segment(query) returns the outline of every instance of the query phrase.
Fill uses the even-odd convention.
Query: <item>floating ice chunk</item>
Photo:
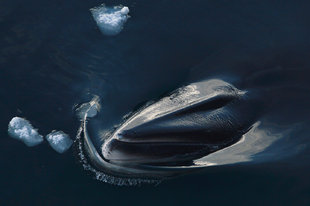
[[[59,153],[63,153],[68,150],[71,146],[73,142],[68,135],[61,131],[52,131],[51,133],[46,136],[46,138],[49,143],[53,149]]]
[[[35,146],[39,144],[43,141],[43,136],[38,133],[37,129],[34,129],[33,127],[28,120],[24,119],[20,117],[14,117],[9,123],[8,128],[8,132],[10,136],[23,142],[28,146],[30,147]]]
[[[91,118],[96,116],[100,109],[99,98],[98,96],[95,96],[90,102],[84,103],[79,107],[76,109],[77,115],[81,120],[84,120],[84,118]]]
[[[98,7],[97,7],[90,9],[91,12],[98,26],[103,34],[108,35],[115,35],[119,33],[120,33],[123,28],[123,26],[129,17],[128,12],[129,14],[129,8],[125,6],[121,6],[107,7],[103,4]]]

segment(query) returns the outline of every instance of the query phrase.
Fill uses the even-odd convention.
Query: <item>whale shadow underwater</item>
[[[20,7],[13,11],[8,9],[2,18],[11,20],[3,27],[7,29],[3,39],[9,39],[1,49],[3,56],[13,57],[1,59],[4,75],[0,75],[2,88],[9,87],[8,91],[0,91],[11,112],[18,108],[45,131],[53,129],[43,125],[56,124],[57,129],[63,127],[74,130],[68,122],[73,122],[72,111],[85,102],[101,105],[96,117],[88,117],[86,113],[78,115],[81,121],[76,144],[84,169],[94,173],[96,179],[116,185],[134,185],[145,182],[153,183],[213,166],[245,164],[256,164],[281,161],[292,165],[301,164],[308,164],[309,154],[309,137],[310,69],[310,51],[308,1],[298,5],[294,2],[279,3],[266,1],[236,2],[219,1],[215,2],[195,0],[191,2],[180,0],[177,5],[164,1],[130,1],[106,2],[116,4],[123,4],[129,7],[131,16],[119,35],[112,37],[102,36],[88,9],[97,6],[90,2],[65,3],[57,14],[53,11],[59,8],[58,4],[49,1],[49,7],[42,10],[28,8],[31,4],[19,2]],[[29,11],[36,13],[16,20],[15,13]],[[18,98],[18,103],[7,103],[9,99]],[[14,77],[14,85],[7,81],[8,77]],[[40,116],[33,115],[34,107]],[[64,20],[63,24],[56,23]]]

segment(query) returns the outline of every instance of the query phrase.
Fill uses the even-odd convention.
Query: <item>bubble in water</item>
[[[68,135],[61,131],[52,131],[51,133],[46,136],[46,138],[49,143],[53,149],[59,153],[63,153],[69,149],[73,143],[73,142]]]
[[[129,14],[129,8],[125,6],[121,6],[107,7],[103,4],[98,7],[97,7],[90,9],[91,12],[95,21],[103,34],[108,35],[116,35],[121,32],[125,23],[129,17],[128,12]]]
[[[34,129],[30,122],[27,120],[23,118],[19,117],[14,117],[9,123],[8,128],[8,132],[10,136],[25,143],[26,145],[30,147],[35,146],[43,142],[43,136],[38,133],[37,129]]]

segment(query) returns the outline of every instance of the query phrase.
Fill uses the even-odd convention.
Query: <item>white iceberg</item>
[[[43,136],[38,133],[37,129],[34,129],[33,127],[28,120],[25,119],[20,117],[14,117],[9,123],[8,128],[8,132],[10,136],[25,143],[26,145],[30,147],[35,146],[43,142]]]
[[[63,153],[69,149],[73,143],[73,142],[68,135],[61,131],[52,131],[51,133],[46,136],[46,138],[52,148],[59,153]]]
[[[90,9],[91,12],[95,21],[103,34],[108,35],[116,35],[121,32],[125,23],[129,17],[128,12],[129,14],[129,8],[125,6],[121,6],[107,7],[103,4],[98,7],[97,7]]]

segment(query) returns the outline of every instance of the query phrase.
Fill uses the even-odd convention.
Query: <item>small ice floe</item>
[[[69,149],[73,143],[73,142],[68,135],[61,131],[52,131],[51,133],[46,136],[46,138],[52,148],[59,153],[63,153]]]
[[[116,35],[121,32],[125,23],[129,17],[128,12],[129,14],[129,8],[125,6],[121,6],[107,7],[103,4],[99,6],[91,9],[90,10],[91,12],[95,21],[103,34],[108,35]]]
[[[23,142],[28,146],[30,147],[35,146],[43,142],[43,136],[38,133],[37,129],[36,128],[35,130],[28,120],[25,119],[20,117],[14,117],[9,123],[8,128],[8,132],[10,136]]]
[[[90,102],[84,103],[79,106],[76,110],[77,116],[82,120],[84,120],[86,118],[91,118],[96,116],[100,109],[99,98],[98,96],[95,96]]]

